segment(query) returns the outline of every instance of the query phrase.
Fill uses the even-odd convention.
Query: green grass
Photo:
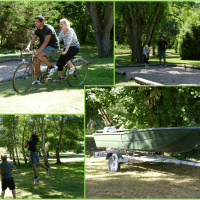
[[[39,87],[37,86],[31,86],[26,94],[29,94],[35,92],[44,92],[58,90],[84,89],[84,85],[113,85],[114,71],[113,59],[111,55],[111,57],[103,58],[99,58],[96,46],[83,45],[82,47],[81,45],[80,51],[77,55],[77,57],[82,57],[89,62],[88,70],[88,74],[86,79],[83,85],[76,87],[72,87],[68,85],[67,81],[64,81],[60,84],[56,84],[51,81]],[[12,86],[12,81],[8,81],[10,82],[0,83],[0,95],[10,94],[14,94],[15,93]],[[57,73],[54,73],[56,74],[52,77],[57,77]],[[16,57],[16,55],[11,55],[13,56],[8,56],[11,57]],[[25,54],[26,58],[29,55]],[[56,56],[59,57],[59,55]]]
[[[196,61],[190,60],[181,60],[181,59],[179,55],[180,54],[176,54],[173,49],[167,49],[166,54],[166,65],[167,63],[178,64],[182,64],[189,65],[200,66],[200,60],[194,60]],[[129,51],[124,51],[124,49],[119,48],[114,52],[122,52],[122,54],[119,54],[115,55],[115,65],[133,65],[138,63],[136,62],[131,61],[131,54],[123,54],[123,52],[127,52],[126,53]],[[152,55],[151,53],[149,61],[150,64],[159,64],[159,57],[158,59],[157,55]]]
[[[52,157],[48,160],[53,173],[52,177],[43,169],[37,166],[38,176],[40,178],[39,182],[35,185],[33,185],[34,175],[31,167],[29,167],[24,164],[17,166],[17,170],[13,171],[13,176],[15,181],[16,187],[17,198],[23,199],[40,198],[61,198],[80,199],[84,198],[84,161],[76,162],[73,161],[69,162],[64,162],[60,164],[55,164],[56,160]],[[81,157],[78,155],[74,156],[73,154],[68,156],[61,156],[66,158],[77,157]],[[43,161],[41,158],[40,160],[41,164]],[[6,194],[8,191],[6,189]]]
[[[84,83],[80,86],[76,87],[70,87],[66,80],[61,83],[55,83],[51,80],[43,85],[35,86],[31,85],[27,92],[21,94],[17,94],[14,90],[12,85],[12,81],[0,83],[0,102],[1,100],[0,111],[2,113],[11,113],[14,111],[15,113],[19,112],[20,113],[56,113],[60,112],[61,113],[83,113],[84,85],[114,85],[114,70],[113,57],[99,58],[98,56],[97,47],[94,45],[82,45],[79,52],[76,57],[82,57],[89,62],[88,73],[87,77]],[[45,100],[47,108],[43,106],[39,107],[39,105]],[[53,77],[57,77],[57,72],[56,72]],[[8,57],[17,57],[13,54],[13,55]],[[37,98],[37,102],[40,102],[40,104],[35,103]],[[30,56],[29,54],[25,56]]]

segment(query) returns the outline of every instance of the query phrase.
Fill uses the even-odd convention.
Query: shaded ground
[[[56,160],[54,156],[49,159],[50,166],[52,169],[53,174],[52,177],[44,170],[41,168],[37,167],[38,175],[40,178],[39,182],[35,185],[33,185],[34,176],[31,167],[27,167],[27,166],[23,164],[19,168],[18,165],[16,171],[13,171],[13,176],[15,181],[16,187],[17,198],[23,199],[42,198],[69,198],[73,199],[84,198],[84,155],[82,154],[76,155],[76,154],[65,155],[61,156],[61,160],[62,164],[55,164]],[[5,194],[5,198],[12,198],[11,190],[7,189]],[[1,192],[1,180],[0,182],[0,194]],[[41,164],[42,163],[42,159],[40,159]]]
[[[116,68],[122,72],[126,72],[126,76],[127,78],[136,77],[142,78],[147,80],[155,82],[159,84],[170,85],[200,85],[200,70],[193,69],[181,67],[167,67],[163,68],[163,67],[150,66],[149,70],[144,68],[145,67],[130,67]]]
[[[85,164],[85,186],[85,194],[86,198],[94,199],[111,198],[159,198],[157,199],[166,198],[200,198],[200,183],[199,179],[200,175],[200,168],[191,166],[183,165],[164,164],[158,165],[152,165],[149,163],[138,163],[126,165],[122,164],[119,172],[115,173],[109,171],[108,166],[108,161],[103,158],[93,158],[93,153],[96,151],[101,151],[105,149],[97,149],[93,140],[92,137],[86,137],[86,148],[87,154]]]
[[[88,158],[87,156],[86,161],[86,198],[153,198],[200,198],[200,192],[199,194],[200,184],[199,180],[200,174],[200,169],[196,167],[180,165],[181,166],[176,166],[171,164],[153,165],[146,163],[135,164],[125,165],[121,165],[121,169],[119,172],[115,173],[109,171],[107,161],[100,159]]]

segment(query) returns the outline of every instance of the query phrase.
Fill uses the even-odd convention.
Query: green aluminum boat
[[[114,128],[109,128],[102,130],[98,130],[93,134],[95,142],[97,147],[102,147],[118,149],[135,150],[143,151],[160,152],[178,153],[190,151],[192,149],[200,142],[200,127],[166,127],[162,128],[138,129],[130,129],[118,130]]]

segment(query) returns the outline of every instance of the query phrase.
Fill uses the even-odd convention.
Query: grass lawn
[[[99,58],[98,55],[96,46],[92,45],[81,45],[80,51],[77,55],[77,57],[82,57],[89,62],[89,68],[87,77],[83,85],[77,87],[73,87],[69,86],[66,80],[61,83],[53,83],[51,80],[47,83],[43,85],[39,86],[31,86],[28,91],[22,94],[17,94],[14,90],[12,85],[12,81],[5,82],[0,84],[0,102],[1,100],[0,111],[2,113],[65,113],[83,113],[84,111],[83,105],[84,99],[84,85],[114,85],[114,70],[113,57]],[[17,57],[17,55],[11,55],[8,57]],[[57,77],[57,72],[56,72],[53,77]]]
[[[84,197],[84,161],[78,161],[72,160],[78,158],[83,158],[85,155],[79,155],[65,155],[61,156],[61,164],[55,164],[56,160],[54,156],[49,158],[49,163],[53,173],[52,178],[43,168],[37,167],[38,172],[38,176],[40,179],[37,184],[33,185],[34,177],[32,167],[29,167],[22,163],[21,166],[16,166],[17,168],[13,173],[14,178],[16,187],[17,198],[22,199],[54,198],[58,198],[83,199]],[[11,192],[7,188],[5,195],[6,198],[12,198]],[[40,159],[40,162],[43,163],[43,159]]]
[[[194,60],[196,61],[190,60],[181,60],[180,56],[177,54],[175,54],[174,50],[170,50],[172,49],[166,51],[166,65],[167,63],[178,64],[184,64],[189,65],[200,66],[200,60]],[[138,63],[131,61],[131,54],[119,54],[115,55],[115,65],[133,65]],[[149,64],[159,64],[159,58],[155,55],[150,54]],[[163,63],[163,58],[162,61]]]

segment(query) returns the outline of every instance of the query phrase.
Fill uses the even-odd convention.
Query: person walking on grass
[[[5,190],[8,188],[12,191],[13,197],[15,200],[16,198],[15,183],[13,178],[12,175],[12,170],[15,170],[16,168],[13,164],[7,161],[7,155],[1,155],[1,158],[2,162],[0,164],[0,171],[2,183],[2,191],[1,196],[3,200],[5,195]]]
[[[26,149],[27,147],[30,152],[31,150],[30,158],[31,156],[31,161],[34,174],[35,176],[33,185],[34,184],[36,184],[39,180],[39,176],[38,178],[37,173],[36,164],[44,169],[52,176],[52,172],[51,168],[48,168],[44,165],[39,162],[39,156],[37,151],[36,146],[38,142],[38,136],[41,134],[33,134],[31,135],[31,139],[30,141],[26,140],[25,147]]]
[[[39,37],[41,45],[41,46],[36,53],[37,53],[37,59],[35,62],[35,64],[39,71],[40,71],[40,62],[42,62],[48,66],[49,70],[47,76],[51,76],[56,70],[57,68],[51,65],[51,64],[47,58],[46,56],[49,56],[59,51],[59,43],[57,35],[55,30],[51,25],[45,24],[44,23],[44,17],[39,15],[35,17],[35,25],[37,28],[34,33],[34,35],[32,39],[25,50],[25,52],[29,52],[29,50],[34,44],[37,38],[38,37]],[[38,85],[40,84],[39,79],[40,74],[36,69],[37,79],[31,84]]]
[[[143,48],[143,52],[144,58],[145,68],[149,68],[149,56],[151,49],[151,48],[147,46],[149,45],[144,45],[146,46]]]
[[[170,45],[165,41],[163,36],[161,36],[160,39],[161,40],[157,43],[158,47],[158,51],[159,63],[160,61],[159,67],[163,66],[161,64],[161,60],[163,56],[164,62],[164,67],[166,67],[166,53],[165,55],[166,48]]]

